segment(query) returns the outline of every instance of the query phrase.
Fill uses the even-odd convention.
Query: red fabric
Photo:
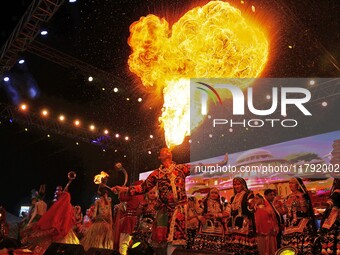
[[[52,238],[55,240],[59,240],[66,236],[69,232],[75,223],[74,213],[73,212],[73,208],[71,204],[71,198],[69,192],[64,192],[60,197],[50,208],[40,219],[34,227],[36,231],[42,231],[52,229],[54,229],[54,235]]]
[[[120,219],[120,231],[118,232],[122,233],[126,233],[131,235],[132,234],[135,227],[137,223],[137,216],[126,216]]]
[[[159,243],[166,242],[167,240],[167,232],[168,228],[165,226],[157,226],[152,232],[152,237],[151,239],[155,242]]]
[[[278,228],[278,224],[275,212],[271,206],[268,201],[264,200],[264,206],[260,208],[257,208],[255,214],[256,232],[259,234],[266,235],[270,234],[275,235],[277,234],[279,230]]]
[[[126,202],[126,212],[124,212],[123,216],[120,220],[120,225],[119,232],[121,233],[125,233],[132,234],[137,222],[137,215],[136,215],[139,205],[145,201],[144,199],[144,195],[138,195],[132,196],[127,192],[122,192],[119,194],[119,198],[121,202]]]

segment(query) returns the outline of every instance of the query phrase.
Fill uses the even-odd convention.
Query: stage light
[[[325,107],[329,104],[325,101],[323,103],[322,101],[322,106]]]
[[[27,132],[28,130],[28,128],[23,129]]]
[[[315,83],[314,79],[313,81],[312,79],[309,83],[310,85],[314,85]]]
[[[298,253],[297,249],[293,247],[285,246],[287,247],[283,247],[276,251],[275,254],[276,255],[297,255]]]
[[[77,127],[78,126],[80,125],[80,121],[79,120],[75,120],[74,123]]]
[[[102,91],[105,91],[105,89],[106,88],[102,87]]]
[[[47,115],[48,117],[48,112],[45,108],[44,110],[42,110],[41,114],[46,117]]]
[[[214,136],[211,134],[209,134],[209,138],[212,138]]]
[[[104,135],[105,133],[107,135],[109,132],[106,128],[104,131]]]
[[[106,150],[104,149],[101,151],[106,152]]]
[[[128,141],[129,139],[129,137],[127,136],[125,136],[125,140]]]
[[[91,125],[90,125],[89,129],[90,127],[90,130],[94,131],[95,130],[95,126],[93,124]]]
[[[77,2],[77,0],[69,0],[69,3],[73,3]]]
[[[117,152],[119,150],[115,149],[114,152]]]
[[[118,92],[118,88],[115,87],[113,91],[116,93]]]
[[[50,134],[47,134],[47,137],[50,138]]]
[[[117,133],[116,135],[115,133],[115,137],[118,138],[121,136]]]
[[[138,102],[142,102],[142,98],[138,98]]]
[[[20,64],[24,64],[25,62],[25,60],[23,59],[21,59],[17,62]]]
[[[131,100],[129,99],[131,98],[126,98],[127,101]]]
[[[60,115],[59,117],[59,121],[63,122],[65,119],[64,115]]]
[[[152,139],[153,137],[153,135],[148,136]]]
[[[192,143],[192,140],[190,138],[188,142],[191,143]]]
[[[149,156],[151,154],[153,153],[150,151],[148,151]]]
[[[77,143],[76,141],[76,145],[79,145],[78,141]]]
[[[89,76],[88,79],[89,82],[92,82],[93,81],[93,77],[91,76]]]
[[[149,245],[144,242],[136,241],[128,248],[127,254],[132,255],[153,255],[154,253],[154,252],[153,248],[149,246]]]
[[[8,76],[7,76],[2,79],[6,82],[8,82],[10,80]]]
[[[125,158],[128,156],[124,155]]]
[[[44,36],[48,34],[48,31],[47,30],[43,30],[39,33]]]
[[[233,129],[231,128],[229,128],[229,132],[233,132]]]
[[[271,96],[270,95],[266,95],[266,99],[269,99],[267,100],[271,99]]]
[[[27,105],[26,104],[22,104],[21,103],[20,108],[22,111],[26,111],[27,109]]]

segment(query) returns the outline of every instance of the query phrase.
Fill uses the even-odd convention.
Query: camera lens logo
[[[205,92],[213,101],[215,105],[218,103],[221,105],[222,105],[222,101],[220,96],[216,90],[216,89],[211,86],[211,85],[201,82],[196,82],[199,84],[205,87],[195,87],[198,89]],[[202,107],[202,114],[205,115],[206,115],[207,111],[207,107],[205,106],[206,107]],[[202,97],[205,97],[205,94],[202,94]]]

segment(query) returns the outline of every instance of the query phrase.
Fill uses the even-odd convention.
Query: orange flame
[[[160,120],[165,131],[166,142],[168,147],[172,147],[181,144],[186,136],[202,121],[203,117],[190,121],[190,78],[256,78],[264,68],[268,54],[268,42],[264,34],[257,25],[245,19],[239,10],[233,7],[229,3],[218,1],[212,1],[202,7],[196,7],[186,13],[170,28],[167,21],[154,15],[148,15],[130,25],[130,35],[128,42],[132,50],[128,62],[130,70],[138,76],[145,87],[155,87],[155,92],[161,88],[164,98],[164,103]]]
[[[109,174],[105,173],[107,172],[101,171],[101,173],[95,176],[94,179],[94,183],[97,184],[101,184],[103,179],[108,178],[109,176]]]

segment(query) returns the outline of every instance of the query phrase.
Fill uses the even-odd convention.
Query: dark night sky
[[[73,170],[77,172],[77,177],[71,185],[72,203],[88,207],[96,188],[92,180],[94,175],[102,170],[112,173],[111,185],[122,183],[122,176],[112,172],[114,162],[122,161],[130,171],[132,157],[130,148],[135,142],[146,140],[151,133],[158,137],[162,132],[158,126],[157,119],[161,111],[162,103],[150,104],[150,92],[140,89],[139,82],[128,70],[127,61],[130,51],[127,42],[130,24],[141,17],[151,13],[165,18],[171,22],[175,21],[191,8],[209,2],[205,1],[125,0],[79,0],[75,3],[65,2],[46,26],[49,32],[47,37],[38,36],[36,40],[114,75],[116,79],[110,84],[101,79],[96,79],[91,83],[86,80],[88,76],[75,69],[66,68],[28,52],[22,52],[26,62],[26,73],[31,79],[30,86],[35,83],[40,93],[36,99],[30,99],[27,95],[27,85],[23,85],[25,71],[15,65],[10,74],[17,79],[17,87],[22,101],[28,102],[31,111],[39,112],[42,107],[48,107],[54,113],[62,112],[71,118],[78,117],[86,123],[94,122],[98,126],[107,128],[122,135],[128,135],[133,139],[129,142],[117,142],[117,152],[110,148],[104,152],[102,147],[81,142],[76,146],[77,139],[73,139],[31,127],[25,133],[25,124],[0,120],[1,169],[0,201],[10,212],[17,214],[19,205],[28,201],[31,189],[38,189],[40,184],[47,183],[46,199],[52,198],[56,186],[67,184],[67,171]],[[271,33],[270,59],[261,77],[339,77],[340,47],[340,5],[338,0],[315,0],[307,1],[285,0],[265,0],[261,1],[247,1],[243,4],[236,0],[229,3],[245,12],[250,12],[252,5],[256,6],[255,19],[263,20],[263,26]],[[265,133],[253,133],[247,137],[241,138],[232,133],[228,150],[233,152],[281,141],[339,129],[338,115],[332,125],[318,125],[280,136],[272,134],[273,139],[258,139],[271,134]],[[0,7],[0,46],[4,43],[31,1],[16,0],[11,7]],[[158,164],[155,150],[150,156],[145,151],[139,163],[137,171],[153,170]],[[188,146],[184,145],[174,151],[174,159],[180,162],[188,162]],[[8,95],[3,85],[0,85],[0,102],[15,105],[14,101]],[[320,120],[330,118],[339,105],[330,103],[329,111],[320,112]],[[138,97],[144,98],[142,104],[137,101]],[[118,93],[113,92],[114,87],[119,89]]]

